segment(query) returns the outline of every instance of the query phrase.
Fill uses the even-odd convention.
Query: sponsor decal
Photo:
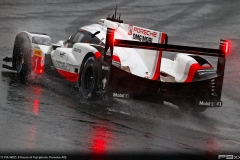
[[[137,34],[142,34],[146,36],[152,37],[156,37],[157,36],[157,32],[145,29],[137,27],[134,27],[134,32],[139,33]]]
[[[203,101],[199,101],[199,106],[206,106],[210,107],[219,106],[219,107],[222,106],[222,102],[213,102]]]
[[[110,69],[110,67],[108,66],[103,66],[102,64],[102,69],[105,70],[109,71]]]
[[[41,57],[42,55],[42,51],[39,49],[34,49],[34,56]]]
[[[55,67],[63,70],[68,71],[69,71],[70,73],[71,69],[76,70],[74,69],[79,67],[78,66],[63,62],[59,61],[55,61]]]
[[[56,61],[55,65],[57,66],[55,67],[66,71],[70,71],[70,69],[67,63],[62,62],[60,61]]]
[[[217,73],[215,71],[211,70],[199,70],[197,71],[199,75],[210,74]]]
[[[134,25],[130,24],[128,30],[128,35],[132,35],[133,26]]]
[[[67,54],[64,52],[60,52],[59,56],[61,57],[61,58],[65,56]]]
[[[81,49],[75,48],[73,48],[73,51],[80,53],[81,53]]]
[[[119,93],[113,93],[113,97],[122,98],[129,98],[129,94]]]
[[[133,39],[143,42],[153,43],[152,42],[153,38],[145,36],[144,36],[137,34],[133,34]]]

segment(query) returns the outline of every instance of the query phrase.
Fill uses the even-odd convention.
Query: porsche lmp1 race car
[[[18,33],[15,40],[12,56],[4,58],[3,61],[12,63],[12,67],[3,63],[3,68],[17,71],[18,77],[22,80],[26,80],[35,75],[41,76],[46,75],[64,80],[79,88],[83,96],[89,98],[103,93],[109,97],[129,99],[130,98],[147,100],[161,104],[166,101],[176,105],[183,110],[188,110],[200,112],[205,111],[207,107],[218,107],[222,106],[221,97],[225,65],[225,58],[229,48],[229,42],[225,40],[221,40],[220,49],[214,49],[186,46],[172,45],[168,43],[168,37],[166,33],[156,31],[124,23],[115,16],[105,19],[100,19],[98,24],[93,24],[79,28],[67,41],[59,41],[56,45],[51,43],[51,38],[46,34],[23,31]],[[201,56],[212,56],[218,58],[216,71],[212,64]],[[174,60],[162,57],[163,52],[169,53],[172,52],[176,53]]]

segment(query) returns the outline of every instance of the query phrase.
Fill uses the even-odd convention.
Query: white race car
[[[167,101],[172,103],[178,105],[180,109],[186,110],[203,111],[208,107],[222,107],[221,96],[225,64],[225,57],[229,47],[228,41],[223,40],[220,45],[220,49],[213,49],[173,45],[167,44],[168,39],[166,33],[156,31],[124,23],[114,15],[112,18],[100,19],[98,24],[94,24],[82,27],[78,30],[65,41],[60,41],[55,44],[51,44],[51,38],[45,34],[24,31],[17,34],[14,45],[12,57],[7,57],[3,59],[6,62],[12,62],[12,66],[3,64],[4,68],[17,71],[18,77],[23,81],[25,81],[34,74],[40,75],[47,75],[59,78],[71,83],[80,88],[83,95],[89,98],[100,93],[116,98],[134,98],[148,100],[160,103]],[[201,55],[214,56],[218,58],[217,71],[209,61],[201,57]],[[177,53],[173,60],[162,57],[162,51],[168,51]]]

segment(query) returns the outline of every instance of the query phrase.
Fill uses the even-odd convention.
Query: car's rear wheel
[[[13,52],[13,60],[12,64],[13,68],[17,71],[17,75],[21,82],[27,82],[27,78],[31,71],[31,43],[27,36],[28,35],[20,34],[19,36],[18,34],[15,40]]]
[[[84,66],[81,76],[81,90],[84,97],[88,98],[92,98],[92,96],[94,96],[96,89],[96,78],[97,74],[96,69],[94,65],[94,59],[95,58],[91,57],[87,59],[84,65]]]

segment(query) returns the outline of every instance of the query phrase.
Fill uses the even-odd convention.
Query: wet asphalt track
[[[240,67],[239,63],[240,25],[240,1],[236,0],[227,1],[223,0],[187,0],[177,1],[173,0],[163,1],[154,0],[147,2],[143,0],[135,1],[123,0],[118,2],[118,11],[125,22],[168,33],[170,44],[177,44],[218,48],[220,39],[230,39],[232,45],[231,52],[227,59],[226,70],[222,97],[223,107],[208,109],[204,112],[199,114],[187,114],[179,112],[176,106],[166,103],[162,106],[144,102],[118,100],[114,102],[105,100],[101,101],[90,102],[81,98],[76,89],[71,89],[48,79],[43,82],[24,85],[15,80],[15,73],[0,68],[0,151],[19,152],[33,152],[94,153],[167,153],[171,154],[184,153],[216,154],[220,152],[240,152],[240,97]],[[114,1],[88,1],[84,0],[34,1],[26,0],[21,2],[16,0],[12,1],[2,0],[0,4],[0,64],[5,56],[11,55],[15,36],[19,31],[26,30],[46,33],[52,38],[53,42],[66,38],[81,26],[97,22],[101,18],[106,18],[108,14],[113,14],[115,5]],[[216,61],[210,58],[214,63]]]

